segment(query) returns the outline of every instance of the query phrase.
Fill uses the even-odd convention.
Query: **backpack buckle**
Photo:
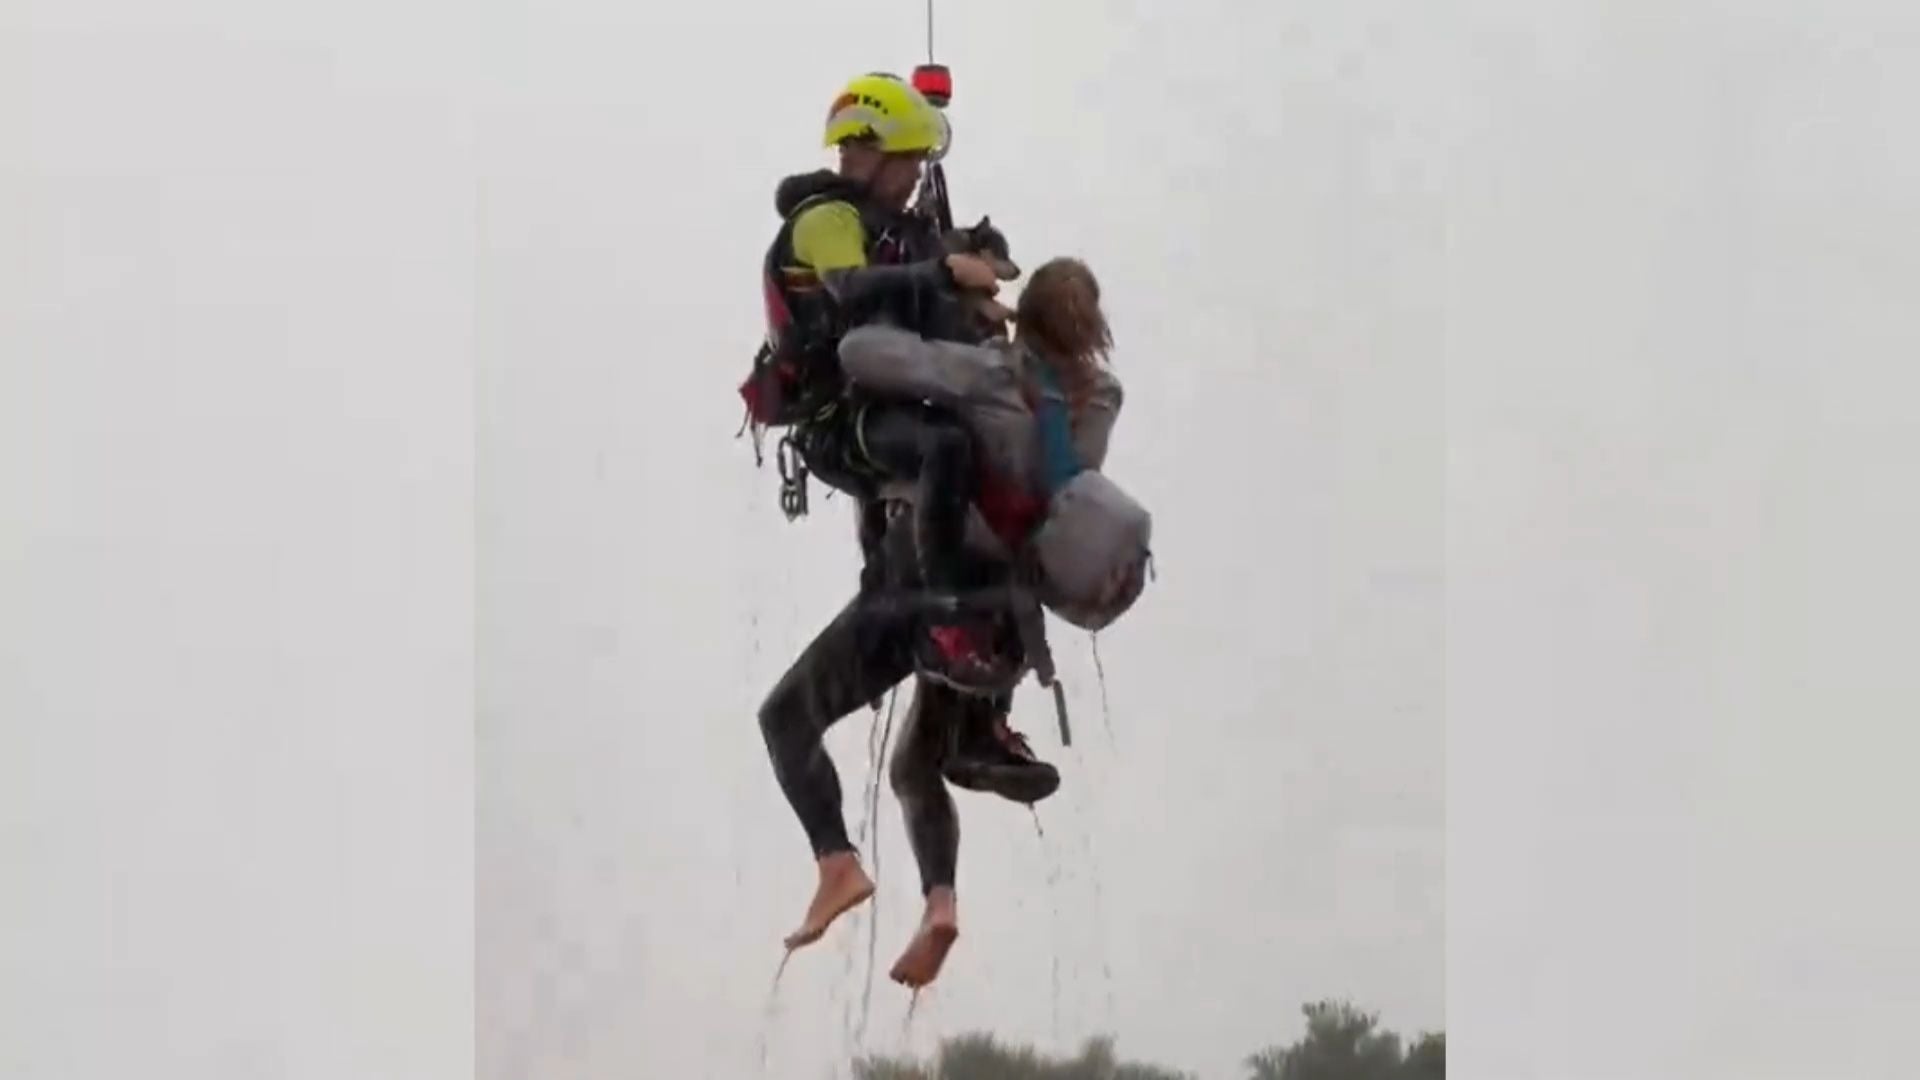
[[[781,479],[780,504],[783,513],[790,522],[808,514],[808,494],[807,483],[809,471],[790,434],[782,438],[777,447],[777,461]]]

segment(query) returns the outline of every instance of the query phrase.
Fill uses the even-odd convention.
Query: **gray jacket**
[[[952,410],[967,423],[990,467],[1003,475],[1023,478],[1031,490],[1039,490],[1040,435],[1024,392],[1033,357],[1019,344],[995,341],[979,345],[928,339],[897,327],[873,324],[848,332],[839,348],[843,372],[852,384],[885,396],[923,400]],[[1059,616],[1091,630],[1106,625],[1129,608],[1140,590],[1132,587],[1110,608],[1095,604],[1092,599],[1117,567],[1142,568],[1151,531],[1150,515],[1101,472],[1124,395],[1120,381],[1103,367],[1074,425],[1075,452],[1087,470],[1054,495],[1031,545],[1043,572],[1040,598]],[[982,554],[1006,560],[1013,556],[975,509],[970,516],[967,545]],[[910,502],[912,492],[904,486],[884,493]]]
[[[1038,433],[1024,393],[1029,367],[1036,362],[1021,345],[999,340],[978,345],[929,339],[891,325],[869,324],[846,333],[839,348],[842,370],[853,384],[885,396],[924,400],[956,411],[968,422],[992,466],[1006,475],[1024,477],[1037,486]],[[1088,401],[1077,417],[1073,437],[1076,452],[1085,467],[1100,471],[1106,459],[1112,429],[1125,399],[1122,385],[1109,369],[1100,368]]]

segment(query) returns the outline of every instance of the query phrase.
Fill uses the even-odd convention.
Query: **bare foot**
[[[819,882],[801,927],[785,938],[786,948],[791,951],[818,940],[835,918],[871,897],[876,887],[859,863],[857,856],[851,852],[841,852],[821,857],[818,862]]]
[[[918,990],[934,981],[958,935],[956,908],[953,890],[949,887],[937,887],[928,894],[925,914],[917,932],[891,970],[890,976],[894,981]]]

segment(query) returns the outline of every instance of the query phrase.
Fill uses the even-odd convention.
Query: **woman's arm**
[[[850,330],[843,338],[838,350],[843,372],[853,383],[875,393],[928,400],[943,406],[957,407],[975,400],[1010,395],[1017,398],[1018,377],[999,348],[924,338],[917,333],[884,323],[873,323]]]
[[[1002,347],[923,338],[920,334],[883,324],[870,324],[847,332],[838,348],[843,372],[854,385],[880,396],[927,402],[955,411],[974,435],[986,463],[1004,476],[1027,477],[1031,466],[1033,417],[1021,392],[1021,379]]]

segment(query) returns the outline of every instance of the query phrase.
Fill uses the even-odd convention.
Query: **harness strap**
[[[1033,556],[1023,554],[1015,566],[1020,584],[1013,594],[1013,606],[1016,628],[1028,661],[1041,686],[1051,688],[1063,745],[1072,746],[1071,731],[1063,685],[1059,679],[1045,634],[1045,617],[1036,590],[1039,580],[1039,567]]]

